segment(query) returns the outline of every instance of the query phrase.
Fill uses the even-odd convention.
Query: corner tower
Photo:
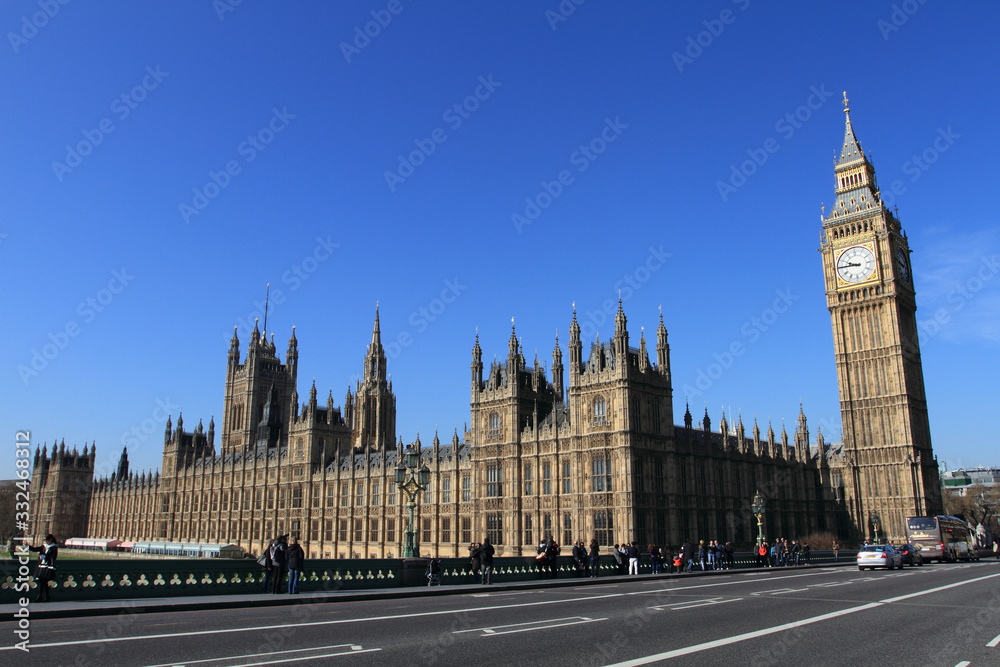
[[[387,362],[380,336],[380,326],[378,306],[376,310],[371,343],[368,347],[364,365],[364,378],[357,383],[353,412],[353,444],[356,450],[372,450],[381,451],[395,449],[395,428],[396,404],[391,382],[387,375]]]
[[[872,535],[875,522],[880,534],[896,541],[905,537],[904,518],[942,512],[937,464],[932,451],[915,314],[916,307],[908,241],[897,217],[882,202],[870,159],[865,156],[853,130],[846,92],[844,96],[845,132],[842,150],[835,164],[835,199],[832,211],[822,219],[821,248],[828,308],[831,315],[842,419],[845,458],[843,476],[846,504],[856,527],[865,535]]]

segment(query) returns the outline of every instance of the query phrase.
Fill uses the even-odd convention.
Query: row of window
[[[605,492],[612,491],[612,469],[610,457],[604,456],[592,458],[591,492]],[[486,497],[503,497],[503,469],[501,464],[488,464],[486,470]],[[542,495],[551,495],[553,491],[553,463],[545,462],[540,465],[539,489]],[[561,493],[568,494],[573,493],[573,480],[570,460],[566,460],[562,462],[561,487]],[[535,490],[534,467],[532,463],[526,463],[523,470],[524,495],[528,496],[533,495]]]
[[[298,485],[290,488],[269,489],[265,491],[260,489],[232,490],[232,511],[270,509],[298,509],[303,507],[303,485]],[[221,511],[229,511],[230,492],[216,492],[186,493],[178,500],[177,510],[183,512],[219,511],[221,498]],[[356,482],[353,487],[355,506],[365,506],[368,498],[371,506],[381,505],[383,499],[381,482],[373,479],[366,495],[364,482]],[[452,503],[451,477],[446,475],[440,479],[441,503]],[[461,480],[461,502],[470,502],[472,498],[472,488],[471,475],[462,475]],[[345,482],[340,484],[340,506],[347,507],[351,504],[351,484]],[[325,507],[331,508],[336,506],[337,486],[329,485],[326,491]],[[389,483],[386,490],[385,499],[387,505],[396,505],[396,485]],[[311,506],[316,509],[322,506],[321,489],[315,485],[312,489]],[[433,482],[423,496],[423,502],[428,503],[434,502]],[[162,511],[170,511],[170,494],[164,494],[162,504]]]

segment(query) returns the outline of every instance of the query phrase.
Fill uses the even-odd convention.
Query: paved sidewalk
[[[777,568],[745,568],[672,574],[612,575],[595,579],[576,577],[510,582],[498,582],[489,586],[470,584],[401,587],[382,589],[300,593],[295,595],[258,593],[231,595],[180,596],[157,598],[59,601],[55,592],[53,602],[36,603],[31,601],[28,607],[31,619],[149,613],[216,609],[264,607],[332,602],[361,601],[475,593],[544,588],[572,587],[604,584],[638,579],[672,581],[698,577],[753,573],[792,573],[818,569],[856,565],[853,558],[840,562]],[[15,604],[2,604],[0,608],[0,619],[11,619],[19,607]]]

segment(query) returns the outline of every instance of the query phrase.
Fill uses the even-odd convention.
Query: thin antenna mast
[[[264,326],[263,330],[266,336],[267,328],[267,316],[268,312],[269,292],[269,283],[267,283],[267,289],[265,303],[265,311]]]

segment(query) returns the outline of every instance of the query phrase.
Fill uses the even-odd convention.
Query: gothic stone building
[[[629,540],[675,545],[685,539],[722,539],[748,546],[756,532],[748,501],[758,489],[767,499],[766,529],[770,538],[830,531],[845,539],[870,535],[875,521],[895,540],[902,536],[902,517],[940,511],[935,462],[931,452],[905,234],[879,198],[870,161],[862,155],[848,117],[843,151],[836,168],[838,202],[824,222],[822,250],[834,335],[844,428],[843,451],[827,447],[820,432],[813,444],[801,409],[791,441],[783,425],[777,437],[770,423],[763,437],[755,420],[749,436],[741,418],[729,425],[724,414],[714,431],[707,412],[696,426],[688,409],[680,426],[674,423],[669,340],[661,313],[652,356],[643,335],[634,347],[620,303],[611,340],[590,344],[586,359],[574,310],[565,365],[557,338],[549,378],[536,359],[529,367],[512,327],[506,359],[484,367],[477,335],[471,356],[471,425],[442,446],[436,433],[421,459],[431,470],[431,487],[421,496],[415,525],[422,555],[459,556],[472,541],[490,537],[500,555],[533,554],[539,541],[548,535],[563,543],[596,538],[603,546]],[[125,451],[115,474],[94,480],[95,449],[67,453],[64,446],[35,453],[32,535],[232,543],[257,554],[267,539],[286,532],[298,537],[310,557],[391,557],[400,555],[406,523],[405,499],[392,479],[403,444],[395,429],[396,399],[388,377],[377,312],[363,376],[338,409],[331,394],[320,407],[314,383],[302,404],[297,393],[298,342],[293,328],[283,363],[271,341],[255,327],[242,363],[238,336],[233,335],[227,361],[223,421],[217,452],[214,421],[186,433],[181,415],[165,429],[162,471],[151,475],[131,473]]]

